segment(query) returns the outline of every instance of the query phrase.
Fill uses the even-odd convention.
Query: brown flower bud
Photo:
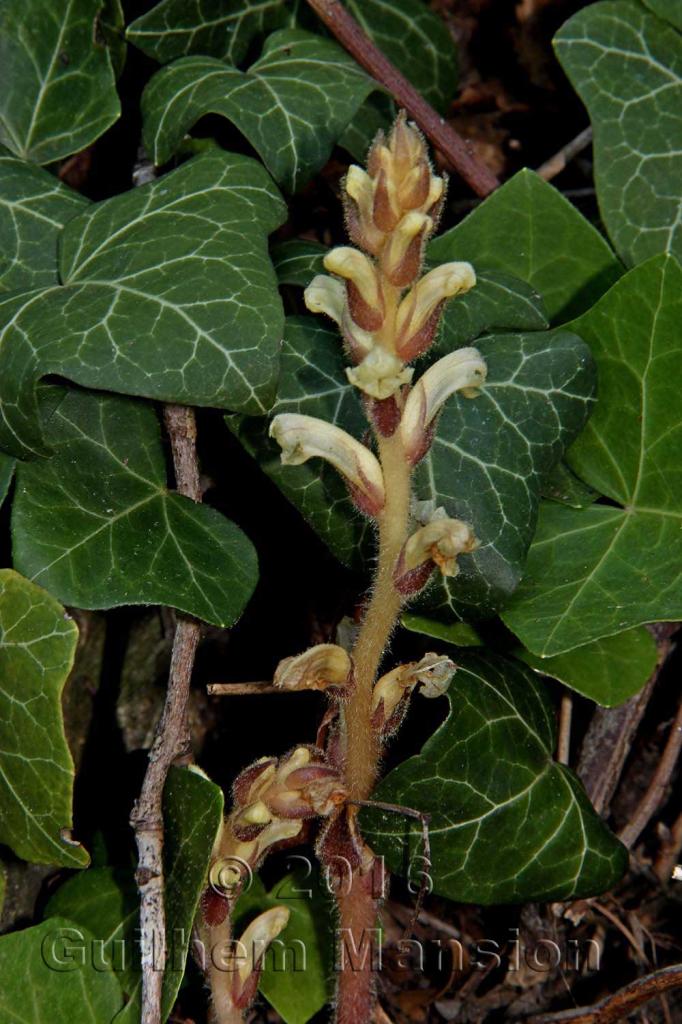
[[[300,690],[305,689],[326,690],[330,688],[345,688],[351,683],[352,663],[349,655],[342,647],[332,644],[319,644],[299,655],[287,658],[279,663],[274,676],[274,685],[284,690]]]

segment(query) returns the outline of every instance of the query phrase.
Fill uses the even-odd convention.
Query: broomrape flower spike
[[[486,364],[476,348],[464,348],[436,361],[414,384],[411,363],[433,345],[446,301],[470,290],[477,280],[472,266],[462,262],[443,264],[422,276],[424,247],[436,228],[445,195],[446,179],[434,174],[421,133],[401,114],[388,138],[380,134],[369,151],[367,170],[351,166],[342,185],[347,229],[353,245],[334,248],[324,258],[325,275],[317,275],[304,292],[309,310],[329,316],[338,326],[348,358],[347,379],[363,396],[362,406],[375,440],[376,454],[336,426],[305,415],[285,412],[274,417],[270,432],[282,448],[282,463],[298,465],[315,456],[325,458],[344,476],[355,504],[378,521],[378,558],[369,598],[350,653],[335,644],[321,644],[278,665],[274,683],[283,690],[322,689],[332,698],[318,734],[319,748],[298,747],[286,757],[251,766],[235,791],[234,836],[249,848],[249,865],[287,822],[299,827],[312,815],[327,820],[316,850],[329,871],[341,858],[349,865],[350,879],[337,891],[341,933],[359,949],[377,920],[378,902],[373,880],[379,862],[361,835],[354,805],[368,800],[376,783],[384,743],[398,729],[418,685],[429,698],[444,694],[456,666],[446,658],[430,653],[417,662],[399,666],[377,680],[379,666],[405,602],[425,586],[436,567],[447,577],[458,573],[457,558],[477,547],[473,526],[448,516],[443,509],[422,509],[426,519],[415,514],[412,493],[412,471],[431,445],[440,409],[455,392],[472,399],[486,379]],[[336,1005],[336,1024],[351,1024],[372,1019],[375,995],[372,970],[341,970]]]

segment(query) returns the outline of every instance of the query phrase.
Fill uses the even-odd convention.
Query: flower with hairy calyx
[[[396,314],[396,352],[404,361],[411,361],[428,349],[434,340],[444,302],[448,299],[467,292],[476,285],[476,276],[471,264],[463,262],[454,262],[441,265],[431,270],[414,285],[401,301]]]
[[[283,906],[276,906],[263,912],[250,923],[237,942],[233,943],[222,968],[230,974],[232,1005],[241,1010],[246,1009],[255,997],[262,968],[263,958],[268,948],[288,924],[291,912]]]
[[[323,262],[327,270],[346,280],[348,307],[353,321],[360,327],[368,331],[376,331],[382,326],[385,314],[380,281],[376,267],[366,255],[351,247],[343,246],[330,250],[325,256]]]
[[[479,387],[485,382],[487,371],[486,363],[476,348],[462,348],[438,360],[423,374],[412,388],[405,403],[400,426],[401,435],[406,454],[412,464],[416,464],[430,447],[436,418],[447,399],[457,391],[467,398],[475,398]]]
[[[282,448],[281,460],[284,465],[299,465],[314,457],[321,457],[330,462],[345,478],[352,498],[361,511],[373,516],[380,512],[384,504],[384,482],[380,463],[371,451],[340,428],[317,418],[293,413],[283,413],[275,416],[271,424],[269,433]]]
[[[299,655],[287,658],[280,662],[275,672],[273,680],[274,685],[284,690],[303,690],[307,689],[336,691],[340,694],[344,693],[352,683],[352,663],[349,655],[343,647],[333,644],[319,644]]]
[[[394,572],[395,585],[399,592],[406,596],[413,596],[425,586],[433,570],[438,567],[443,576],[455,577],[460,570],[457,561],[458,555],[470,553],[479,546],[478,541],[469,525],[460,520],[448,517],[443,508],[438,508],[432,514],[429,520],[412,534],[405,543],[398,559]]]
[[[384,738],[393,735],[400,725],[407,710],[411,694],[417,685],[422,684],[425,696],[434,697],[445,693],[456,668],[455,664],[447,658],[433,653],[428,653],[418,662],[414,662],[399,666],[380,678],[373,689],[372,698],[372,724]]]
[[[262,798],[271,812],[278,817],[304,819],[320,816],[327,816],[344,803],[347,796],[345,787],[336,768],[328,763],[322,751],[314,747],[300,746],[280,760],[276,775]]]

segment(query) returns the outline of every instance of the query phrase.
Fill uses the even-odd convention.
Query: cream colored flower
[[[274,685],[284,690],[298,690],[307,689],[324,690],[330,687],[343,687],[347,685],[351,676],[352,664],[349,654],[344,648],[334,644],[321,644],[310,648],[302,654],[284,659],[277,667],[273,678]]]
[[[453,262],[438,266],[422,277],[403,298],[397,311],[396,324],[397,337],[396,350],[405,360],[410,360],[425,349],[421,339],[423,332],[428,331],[428,344],[432,342],[435,326],[429,331],[432,320],[446,299],[465,293],[475,286],[476,276],[471,264],[462,262]]]
[[[399,564],[401,572],[409,572],[426,562],[433,562],[440,570],[443,576],[454,577],[459,571],[457,560],[459,554],[472,552],[478,545],[475,535],[469,526],[461,520],[447,517],[443,509],[438,509],[431,521],[414,532],[407,541],[402,552]]]
[[[467,398],[475,397],[478,393],[477,389],[485,382],[487,371],[486,363],[476,348],[462,348],[445,356],[432,365],[419,379],[413,387],[406,401],[400,428],[404,446],[408,457],[414,462],[418,461],[428,448],[430,427],[447,399],[458,390]]]
[[[405,367],[400,359],[380,346],[376,346],[369,353],[356,367],[346,369],[346,374],[350,383],[371,397],[381,400],[390,397],[404,385],[410,382],[415,371],[411,368]]]
[[[328,461],[345,477],[354,498],[362,509],[372,515],[378,514],[384,503],[384,482],[380,463],[371,451],[354,438],[338,427],[319,419],[301,414],[284,413],[276,415],[271,424],[269,433],[282,448],[281,460],[284,465],[299,465],[314,457],[320,457]]]

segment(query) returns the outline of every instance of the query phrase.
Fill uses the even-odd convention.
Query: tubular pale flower
[[[335,278],[325,275],[316,275],[304,291],[304,299],[306,307],[312,312],[326,314],[339,325],[341,325],[346,304],[346,291],[342,282]]]
[[[480,386],[485,382],[487,369],[484,359],[476,348],[463,348],[451,353],[434,363],[419,379],[412,389],[405,404],[400,429],[406,453],[413,464],[423,457],[431,442],[432,424],[447,399],[458,390],[467,398],[475,397]]]
[[[374,331],[381,327],[384,317],[383,301],[376,268],[366,255],[357,250],[347,246],[334,248],[324,256],[325,269],[347,280],[347,299],[352,318],[362,328],[369,331]]]
[[[382,348],[377,346],[355,367],[346,369],[346,375],[351,384],[358,388],[371,397],[380,400],[390,397],[402,386],[410,382],[414,372],[412,368],[405,367],[402,361],[391,353]]]
[[[410,536],[405,545],[399,560],[399,571],[409,572],[426,562],[431,562],[438,567],[444,576],[456,576],[458,572],[457,555],[474,551],[478,543],[471,528],[461,520],[447,517],[443,509],[438,509],[433,519]]]
[[[321,457],[329,462],[345,477],[353,498],[361,509],[371,515],[377,515],[384,505],[384,484],[381,466],[373,453],[353,437],[334,425],[313,417],[297,414],[284,413],[276,415],[271,424],[269,433],[282,448],[281,460],[284,465],[299,465],[314,457]]]
[[[419,273],[421,266],[423,244],[432,227],[432,221],[427,215],[413,210],[403,217],[389,237],[382,255],[382,268],[392,285],[399,287],[404,287],[412,283]]]
[[[420,661],[401,665],[381,677],[374,687],[372,698],[373,724],[386,736],[392,735],[400,724],[405,714],[411,693],[418,684],[422,685],[426,696],[434,697],[444,693],[456,669],[455,664],[445,657],[429,652]]]
[[[274,685],[284,690],[301,690],[306,689],[325,690],[331,687],[345,687],[350,683],[352,664],[350,657],[344,648],[334,644],[319,644],[299,655],[285,659],[279,663],[273,679]]]
[[[281,906],[276,906],[265,911],[252,921],[241,936],[232,955],[233,964],[236,968],[232,980],[232,998],[235,1006],[243,1010],[249,1005],[255,996],[262,967],[263,958],[268,948],[288,924],[290,913],[289,909]]]
[[[466,292],[475,286],[476,280],[475,273],[470,263],[454,262],[441,265],[431,270],[414,285],[401,302],[397,312],[396,325],[396,350],[401,357],[408,361],[420,354],[432,343],[442,303],[447,299]]]

